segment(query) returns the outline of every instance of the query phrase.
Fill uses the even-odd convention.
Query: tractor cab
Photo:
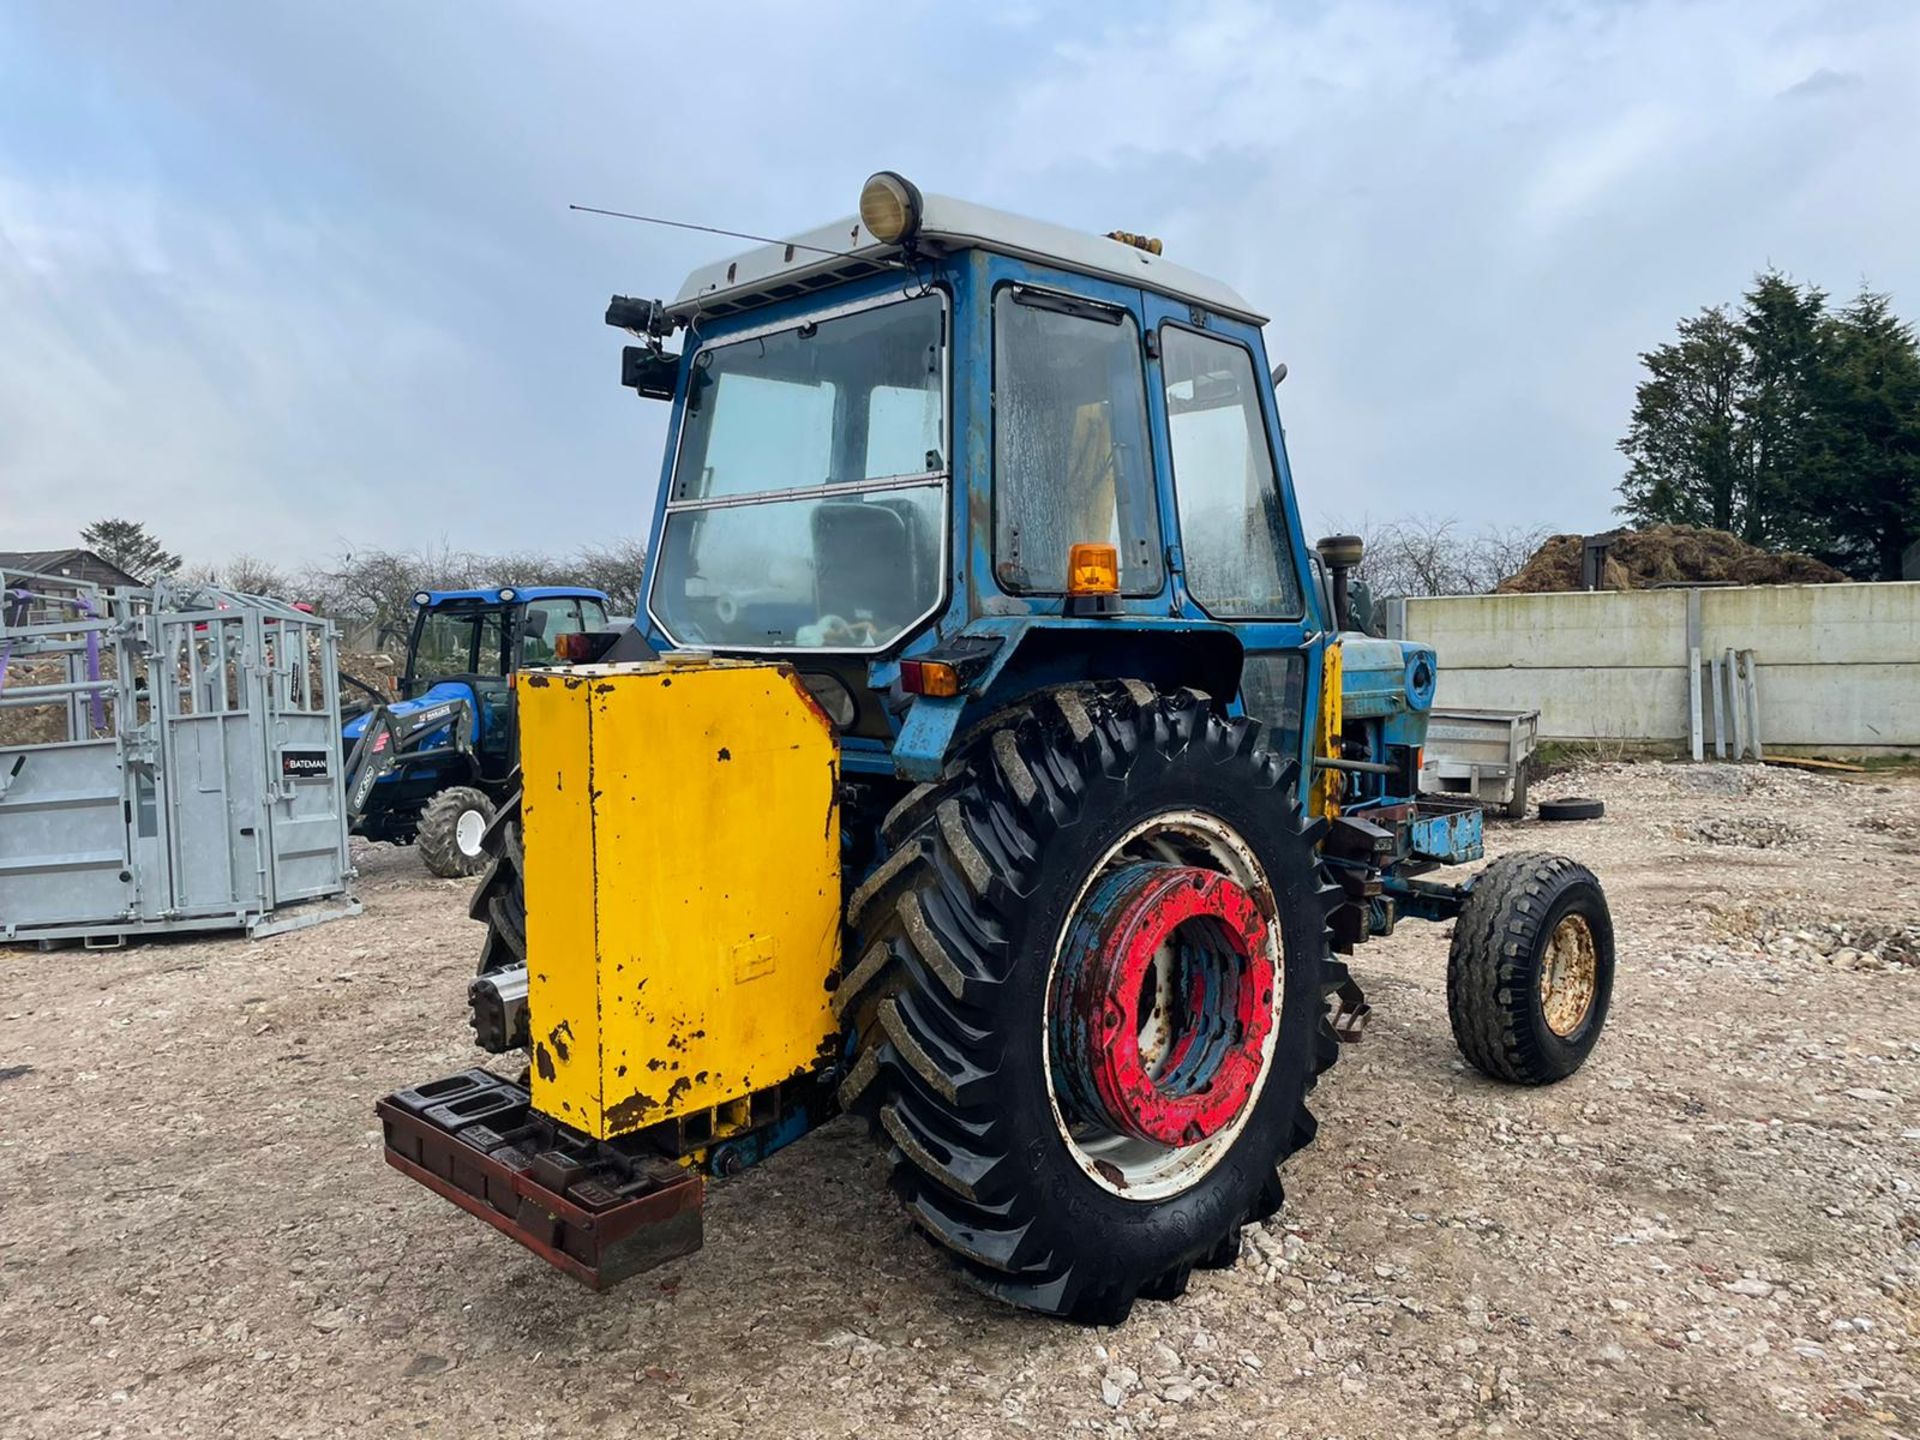
[[[560,585],[417,592],[405,666],[392,701],[383,697],[352,715],[342,727],[348,807],[354,833],[402,844],[418,841],[430,869],[447,877],[473,874],[481,860],[480,837],[516,764],[517,727],[510,679],[524,667],[553,665],[580,636],[608,632],[607,597],[598,590]]]
[[[470,701],[473,744],[483,775],[499,780],[511,769],[513,751],[509,677],[522,668],[556,664],[566,637],[609,630],[604,593],[579,587],[541,586],[487,588],[419,593],[404,671],[397,684],[402,703],[458,697]]]
[[[1601,1034],[1613,970],[1612,931],[1597,879],[1569,859],[1525,852],[1451,882],[1431,872],[1482,856],[1481,813],[1468,800],[1419,794],[1420,753],[1439,672],[1432,649],[1354,630],[1355,538],[1304,536],[1259,311],[1233,288],[1166,259],[1157,240],[1075,231],[932,195],[885,171],[867,181],[855,216],[697,269],[670,301],[614,298],[605,318],[637,339],[622,355],[622,382],[670,408],[641,612],[631,630],[517,684],[521,776],[487,832],[490,864],[471,910],[488,928],[470,998],[475,1038],[510,1070],[470,1069],[379,1101],[388,1162],[596,1287],[697,1248],[702,1184],[738,1172],[843,1110],[868,1120],[911,1220],[983,1291],[1044,1313],[1115,1324],[1139,1297],[1177,1297],[1196,1268],[1233,1264],[1242,1227],[1281,1204],[1277,1165],[1315,1133],[1307,1095],[1368,1012],[1345,958],[1404,918],[1458,919],[1447,961],[1449,1012],[1460,1049],[1483,1072],[1528,1085],[1570,1075]]]
[[[861,217],[697,270],[671,302],[614,300],[607,318],[642,338],[624,357],[627,384],[673,404],[641,630],[651,649],[784,658],[805,674],[842,731],[844,766],[877,786],[933,779],[965,727],[1026,688],[1126,674],[1167,689],[1191,685],[1268,727],[1271,742],[1308,766],[1322,697],[1322,656],[1340,630],[1299,520],[1262,329],[1266,318],[1232,288],[1164,259],[1157,240],[1085,234],[930,195],[886,175],[869,186]],[[1372,768],[1354,798],[1411,800],[1419,735],[1369,712],[1318,758],[1395,767],[1391,786]],[[1393,642],[1406,672],[1434,673],[1431,651]],[[1392,709],[1421,715],[1432,686],[1403,688]],[[1464,832],[1443,859],[1470,858],[1473,835]],[[689,338],[678,356],[664,342],[683,329]]]

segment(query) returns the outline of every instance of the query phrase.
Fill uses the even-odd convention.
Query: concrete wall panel
[[[1709,646],[1755,649],[1763,665],[1824,665],[1843,662],[1873,664],[1920,659],[1920,582],[1892,582],[1876,584],[1758,587],[1701,590],[1702,627]]]
[[[1686,596],[1680,591],[1637,591],[1414,599],[1407,602],[1408,636],[1434,644],[1443,668],[1555,668],[1567,666],[1576,655],[1582,665],[1639,666],[1677,664],[1686,647]]]
[[[1543,739],[1680,739],[1687,734],[1687,696],[1682,668],[1618,667],[1572,669],[1448,669],[1443,656],[1435,706],[1446,709],[1540,710],[1539,736]]]
[[[1441,669],[1437,704],[1454,708],[1540,709],[1542,739],[1616,739],[1684,742],[1688,733],[1687,590],[1413,599],[1405,604],[1405,634],[1435,646]],[[1703,658],[1731,649],[1752,649],[1758,657],[1762,741],[1786,746],[1920,746],[1920,582],[1821,586],[1705,588],[1698,591]],[[1711,701],[1703,701],[1703,727],[1712,735]]]

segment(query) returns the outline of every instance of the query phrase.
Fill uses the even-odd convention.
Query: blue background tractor
[[[1404,919],[1453,920],[1447,989],[1457,1043],[1481,1071],[1523,1085],[1557,1081],[1585,1061],[1609,1009],[1614,941],[1598,880],[1557,855],[1511,854],[1463,880],[1441,870],[1482,857],[1482,815],[1470,800],[1419,794],[1420,754],[1438,675],[1433,650],[1354,631],[1347,584],[1360,544],[1338,536],[1307,546],[1258,312],[1230,287],[1171,263],[1139,236],[1083,234],[921,192],[889,172],[869,180],[857,215],[694,272],[671,303],[615,298],[606,318],[638,339],[623,355],[624,383],[672,406],[641,618],[584,663],[521,676],[523,786],[495,819],[473,913],[489,927],[470,1001],[481,1046],[527,1057],[520,1075],[471,1069],[381,1100],[388,1162],[590,1283],[601,1286],[698,1246],[703,1179],[731,1175],[843,1110],[870,1124],[907,1217],[976,1286],[1019,1307],[1114,1323],[1139,1299],[1178,1296],[1196,1268],[1233,1264],[1243,1228],[1281,1205],[1280,1163],[1316,1133],[1307,1095],[1368,1014],[1345,958]]]
[[[443,877],[472,876],[485,863],[480,841],[515,766],[517,742],[511,677],[523,666],[554,664],[565,637],[607,630],[606,596],[598,590],[560,585],[418,592],[403,673],[393,700],[358,682],[373,702],[350,713],[343,726],[344,782],[353,834],[401,844],[416,843],[430,872]]]

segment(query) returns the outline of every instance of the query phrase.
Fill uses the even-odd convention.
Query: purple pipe
[[[102,690],[97,684],[102,680],[98,631],[89,631],[87,637],[87,679],[97,686],[89,691],[91,727],[96,732],[106,729],[106,721]],[[83,594],[70,597],[44,594],[20,588],[0,593],[0,599],[9,598],[22,601],[41,600],[74,606],[88,619],[100,618],[94,606]],[[8,641],[4,649],[0,649],[0,693],[4,692],[6,680],[6,667],[11,655],[14,642]]]

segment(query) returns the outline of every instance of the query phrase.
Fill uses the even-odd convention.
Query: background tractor
[[[435,876],[456,877],[475,875],[485,863],[480,841],[514,770],[517,742],[511,678],[521,667],[553,664],[574,636],[607,629],[606,595],[579,587],[540,586],[418,592],[405,667],[393,698],[343,673],[343,686],[360,690],[370,701],[347,711],[342,733],[344,788],[352,833],[395,843],[418,843],[424,863]]]
[[[1233,1263],[1243,1227],[1281,1204],[1280,1163],[1315,1134],[1307,1094],[1367,1014],[1343,957],[1404,919],[1454,920],[1447,995],[1465,1056],[1491,1076],[1536,1085],[1571,1074],[1595,1044],[1608,1010],[1614,943],[1600,883],[1570,859],[1509,855],[1464,881],[1433,878],[1440,867],[1481,858],[1481,813],[1469,798],[1419,795],[1420,750],[1437,677],[1431,649],[1354,631],[1347,583],[1360,543],[1335,536],[1309,552],[1300,524],[1258,313],[1229,287],[1164,260],[1155,241],[1077,233],[931,195],[886,172],[868,181],[856,216],[694,272],[671,303],[615,298],[606,318],[638,338],[623,354],[624,383],[672,406],[643,614],[631,630],[587,637],[588,662],[519,676],[522,785],[487,831],[492,861],[473,904],[489,928],[470,1002],[482,1048],[527,1057],[518,1075],[473,1068],[379,1101],[388,1162],[596,1287],[697,1247],[704,1180],[731,1175],[843,1110],[863,1116],[886,1151],[904,1210],[974,1284],[1018,1306],[1082,1321],[1117,1322],[1138,1298],[1180,1294],[1194,1268]]]

